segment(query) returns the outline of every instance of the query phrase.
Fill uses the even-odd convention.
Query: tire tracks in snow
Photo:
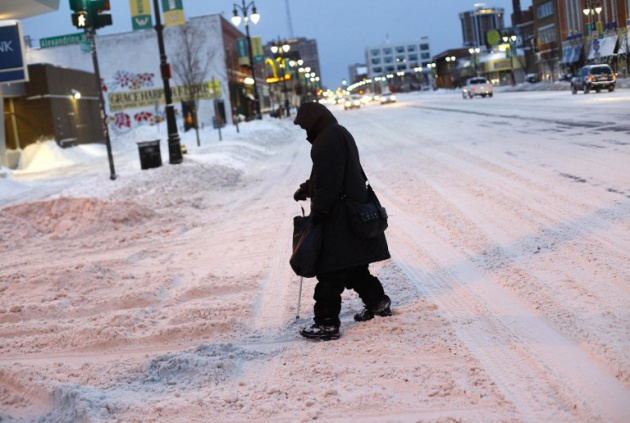
[[[377,182],[381,199],[390,212],[392,225],[389,231],[389,239],[393,258],[413,282],[420,293],[438,305],[457,321],[458,334],[495,380],[501,390],[515,405],[525,421],[543,421],[553,412],[555,421],[627,421],[630,417],[630,410],[627,404],[627,392],[623,385],[583,354],[572,342],[550,327],[472,265],[466,258],[447,246],[438,238],[415,223],[414,219],[403,212],[404,207],[394,200],[395,194]],[[428,258],[434,264],[431,272],[422,271],[415,263]]]

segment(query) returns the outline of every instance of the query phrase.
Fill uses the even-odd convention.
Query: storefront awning
[[[582,45],[580,44],[573,45],[567,45],[563,47],[563,51],[562,62],[564,64],[568,64],[573,63],[578,61],[581,53]]]
[[[630,52],[630,33],[625,33],[619,41],[619,49],[618,54],[629,54]]]
[[[612,35],[598,39],[591,41],[589,48],[588,60],[603,58],[613,55],[616,44],[618,37],[617,35]]]

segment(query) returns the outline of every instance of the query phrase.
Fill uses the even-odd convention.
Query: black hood
[[[337,119],[333,115],[326,107],[318,103],[311,102],[303,104],[299,109],[293,124],[298,125],[307,132],[307,140],[312,143],[315,138],[320,134],[323,129],[330,125],[337,123]]]

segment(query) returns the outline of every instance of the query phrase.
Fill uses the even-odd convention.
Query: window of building
[[[541,19],[542,18],[553,15],[553,6],[551,1],[546,2],[539,5],[538,6],[536,10],[537,16],[537,18]]]
[[[374,67],[373,70],[374,73],[382,73],[382,67]]]
[[[402,70],[406,70],[407,68],[406,64],[404,63],[402,63],[397,65],[397,70],[402,71]]]
[[[407,60],[406,56],[402,55],[400,55],[396,57],[396,62],[406,62]]]
[[[403,46],[397,46],[396,48],[396,52],[399,53],[404,53],[405,49],[405,47]]]
[[[407,52],[415,52],[416,50],[416,45],[408,45],[407,48]]]
[[[393,57],[389,56],[390,57],[385,57],[384,59],[384,63],[392,63],[393,61]]]
[[[380,53],[380,49],[372,49],[371,51],[371,55],[374,56],[378,56]]]
[[[429,45],[427,44],[421,44],[420,46],[420,50],[427,51],[429,50]]]
[[[379,58],[372,58],[371,61],[372,64],[375,65],[379,65],[381,63],[381,59]]]
[[[384,48],[383,50],[383,54],[386,55],[391,55],[392,53],[392,48]]]
[[[417,61],[418,59],[418,55],[416,54],[411,54],[408,56],[408,60],[411,61]]]
[[[395,69],[394,66],[388,66],[385,68],[387,72],[394,72]]]
[[[429,60],[430,58],[430,54],[428,53],[421,53],[421,58],[424,60]]]
[[[541,44],[546,44],[550,43],[555,42],[556,36],[555,25],[552,24],[539,28],[538,33],[538,42]]]

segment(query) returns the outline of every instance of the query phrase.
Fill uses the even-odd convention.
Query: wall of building
[[[24,84],[24,94],[5,98],[5,109],[10,112],[5,115],[5,124],[7,139],[7,148],[14,150],[21,149],[40,140],[53,139],[62,147],[83,143],[104,142],[97,97],[96,80],[93,73],[73,69],[56,67],[49,64],[29,65],[30,81]],[[79,99],[71,98],[73,89],[80,92],[83,96]]]
[[[165,121],[163,90],[163,82],[160,73],[160,59],[156,32],[153,29],[101,36],[97,35],[95,41],[97,49],[100,73],[102,78],[109,127],[112,134],[125,133],[140,125],[152,125]],[[208,62],[198,105],[198,119],[201,125],[212,125],[214,120],[214,97],[223,98],[227,111],[231,110],[229,83],[226,67],[226,49],[223,41],[222,22],[226,20],[217,14],[189,19],[187,24],[199,28],[202,34],[194,48],[202,50]],[[48,63],[90,72],[94,71],[91,54],[82,52],[80,45],[67,46],[41,49],[27,49],[27,63]],[[172,66],[178,59],[178,54],[182,49],[181,26],[165,27],[164,34],[165,49],[168,61]],[[173,91],[173,101],[177,117],[181,116],[181,99],[186,95],[182,87],[184,83],[174,75],[169,84]],[[232,122],[231,113],[227,113],[228,122]]]

